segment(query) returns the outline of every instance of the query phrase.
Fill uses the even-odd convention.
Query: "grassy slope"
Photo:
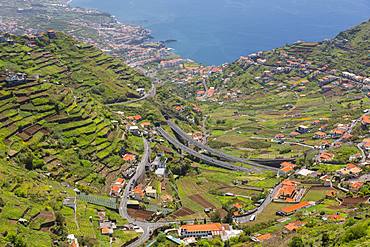
[[[0,82],[0,91],[3,98],[0,107],[1,121],[0,125],[1,197],[5,204],[0,213],[1,233],[9,232],[0,236],[0,245],[10,242],[27,241],[27,246],[50,246],[53,239],[60,239],[68,233],[72,233],[98,245],[106,245],[109,239],[102,237],[98,230],[96,219],[97,207],[78,202],[78,218],[80,229],[76,228],[72,209],[61,206],[62,199],[75,193],[55,181],[63,181],[73,184],[77,181],[79,189],[100,193],[115,171],[126,166],[117,153],[122,146],[128,146],[127,141],[121,139],[124,129],[121,119],[102,103],[118,100],[125,100],[129,97],[135,97],[137,87],[149,87],[149,81],[122,63],[119,59],[108,56],[91,46],[78,42],[58,32],[56,39],[51,40],[45,35],[36,40],[36,46],[31,47],[27,46],[27,39],[20,37],[10,37],[15,40],[14,46],[4,43],[0,44],[0,74],[5,75],[6,71],[26,73],[29,79],[38,74],[39,79],[17,85],[9,86],[5,80]],[[52,226],[60,231],[39,231],[39,221],[23,226],[16,222],[21,216],[29,220],[32,216],[45,211],[52,212],[56,215],[61,215],[61,226]],[[118,240],[114,244],[119,245],[137,235],[117,231]],[[138,145],[127,148],[132,152],[139,152],[142,147]],[[30,127],[43,128],[32,134],[26,134]],[[110,211],[110,218],[119,219],[120,217],[116,212]],[[88,216],[94,216],[94,224],[89,223]],[[112,124],[112,120],[119,120],[118,124]],[[11,237],[17,233],[17,239]],[[133,114],[137,109],[132,109]]]

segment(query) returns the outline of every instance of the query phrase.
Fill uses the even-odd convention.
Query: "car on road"
[[[248,220],[253,221],[256,219],[256,215],[254,213],[250,218],[250,219]]]

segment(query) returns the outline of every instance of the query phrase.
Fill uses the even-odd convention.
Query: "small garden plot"
[[[305,201],[318,201],[324,199],[325,199],[326,195],[328,192],[333,190],[333,189],[326,187],[311,187],[306,193],[303,198],[302,200]]]
[[[85,202],[100,206],[103,206],[107,208],[113,209],[117,209],[118,207],[117,200],[114,198],[101,196],[86,194],[83,193],[79,194],[77,198],[80,200],[85,201]]]
[[[176,218],[180,218],[182,217],[191,215],[195,213],[194,211],[188,208],[184,207],[183,207],[179,209],[170,216],[172,216]]]
[[[195,194],[195,195],[188,196],[191,200],[197,203],[205,208],[215,208],[215,206],[211,203],[202,197],[203,196],[199,194]]]

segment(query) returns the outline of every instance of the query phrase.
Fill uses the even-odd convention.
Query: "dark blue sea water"
[[[232,61],[240,56],[252,53],[256,51],[270,49],[299,40],[312,41],[317,41],[333,37],[339,32],[366,20],[370,17],[370,0],[73,0],[73,6],[93,8],[110,13],[118,18],[121,22],[126,23],[138,24],[152,30],[152,34],[156,40],[163,40],[174,39],[178,41],[169,44],[176,52],[184,57],[193,59],[204,64],[219,64]]]

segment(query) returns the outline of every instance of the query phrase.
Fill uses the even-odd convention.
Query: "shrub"
[[[359,239],[365,236],[368,228],[368,222],[361,222],[352,226],[348,229],[346,231],[344,235],[344,242],[348,242]]]

